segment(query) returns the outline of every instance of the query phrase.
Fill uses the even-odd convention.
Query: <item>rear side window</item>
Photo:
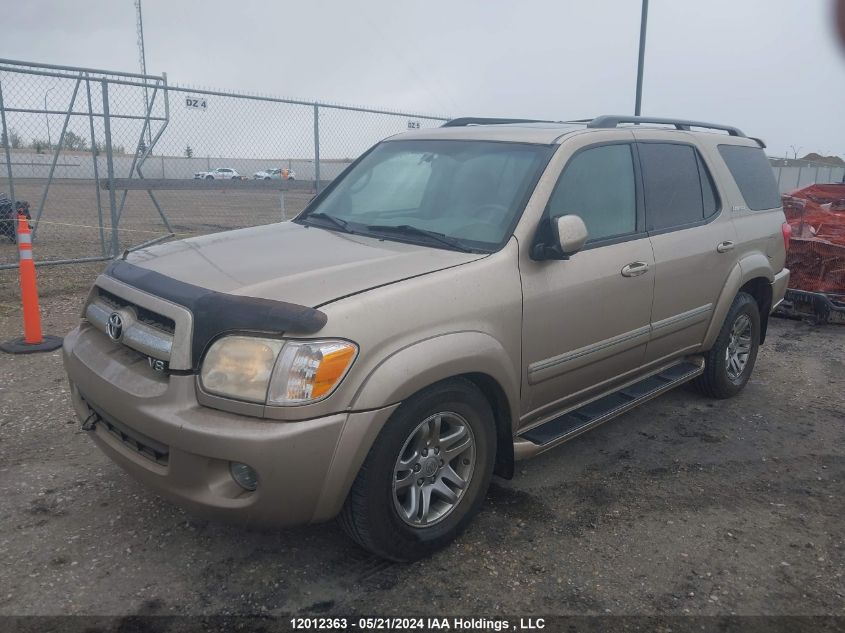
[[[636,232],[636,188],[631,146],[627,144],[596,146],[579,152],[567,163],[548,204],[550,218],[571,214],[580,216],[587,226],[589,242]]]
[[[738,186],[743,197],[748,207],[753,210],[769,209],[779,207],[781,203],[776,180],[769,162],[761,148],[722,144],[718,146],[719,151]]]
[[[706,217],[704,196],[702,186],[702,171],[699,166],[699,159],[694,148],[688,145],[663,143],[640,143],[638,146],[643,175],[646,212],[646,226],[648,231],[659,231],[700,222]],[[708,195],[708,206],[715,207],[715,197],[711,186]]]

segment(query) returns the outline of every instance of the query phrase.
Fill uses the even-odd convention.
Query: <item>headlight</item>
[[[341,340],[288,341],[244,336],[227,336],[213,343],[204,359],[200,376],[203,388],[210,393],[241,400],[273,405],[297,405],[316,401],[328,396],[342,380],[357,355],[358,347],[353,343]]]

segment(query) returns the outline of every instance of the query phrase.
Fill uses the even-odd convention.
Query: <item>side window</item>
[[[646,211],[646,228],[650,231],[658,231],[690,224],[701,221],[705,216],[702,188],[702,179],[699,168],[697,153],[693,147],[688,145],[663,143],[640,143],[638,146],[642,168]]]
[[[589,242],[636,232],[636,188],[631,146],[627,143],[595,147],[579,152],[566,164],[548,204],[549,218],[570,214],[581,216],[587,226]]]
[[[748,207],[753,210],[773,209],[782,206],[775,177],[769,162],[762,148],[723,144],[718,146],[719,151],[738,186],[743,197]]]

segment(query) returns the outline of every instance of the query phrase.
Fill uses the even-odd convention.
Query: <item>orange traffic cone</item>
[[[10,353],[28,353],[52,351],[62,346],[62,338],[53,336],[44,336],[41,329],[40,316],[35,267],[33,259],[31,232],[27,217],[19,213],[17,223],[17,241],[19,252],[19,268],[24,327],[24,337],[0,343],[0,350]]]

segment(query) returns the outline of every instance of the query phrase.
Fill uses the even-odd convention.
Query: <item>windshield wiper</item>
[[[369,231],[378,232],[420,236],[447,246],[453,249],[468,253],[473,251],[456,240],[442,233],[431,231],[410,225],[404,224],[399,226],[376,225],[370,225],[366,227]]]
[[[319,220],[327,221],[344,232],[353,234],[355,233],[349,226],[349,222],[323,212],[315,212],[307,215],[303,220],[308,220],[312,218]]]

